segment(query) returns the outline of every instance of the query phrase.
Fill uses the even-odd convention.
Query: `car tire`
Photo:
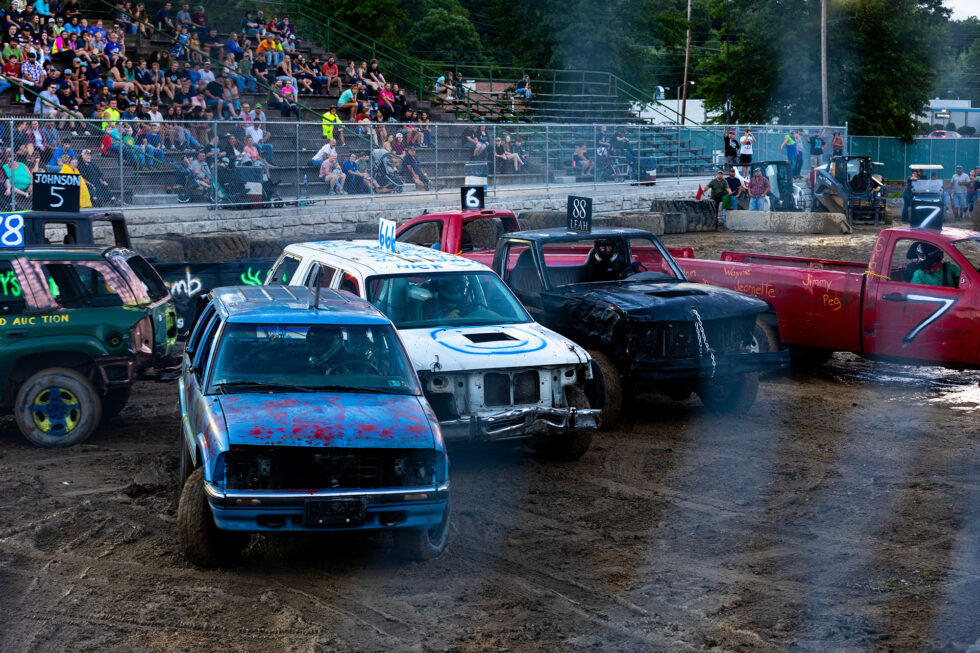
[[[191,196],[189,190],[183,186],[179,186],[176,192],[177,198],[178,203],[187,203],[191,201]]]
[[[243,547],[245,537],[241,534],[221,531],[217,526],[207,500],[204,484],[204,467],[198,467],[187,478],[183,485],[178,505],[176,522],[178,541],[185,556],[193,564],[204,567],[216,567],[225,565],[237,559]]]
[[[34,444],[44,447],[68,447],[85,441],[95,430],[101,421],[102,407],[101,397],[88,379],[77,371],[66,368],[51,368],[35,373],[20,387],[15,400],[15,417],[21,433]]]
[[[757,396],[759,384],[758,373],[748,373],[738,376],[730,376],[703,382],[698,392],[703,405],[710,411],[722,413],[745,413],[752,407]]]
[[[394,531],[394,541],[399,556],[405,559],[419,561],[431,560],[443,553],[447,545],[451,528],[451,519],[452,513],[451,498],[447,500],[441,523],[430,529],[399,529]]]
[[[534,448],[541,456],[554,461],[574,461],[580,459],[586,452],[591,444],[593,435],[591,430],[584,430],[580,429],[543,438],[534,443]],[[583,391],[576,387],[569,387],[566,391],[571,406],[581,409],[586,409],[590,407],[590,403]]]
[[[194,464],[188,451],[184,436],[182,426],[178,431],[179,460],[178,473],[178,495],[182,493],[182,490],[187,479],[194,469],[193,464]]]
[[[593,380],[587,384],[586,393],[591,404],[601,409],[601,429],[606,430],[612,427],[620,416],[623,402],[623,389],[622,377],[612,359],[602,352],[590,349],[589,353],[592,358],[592,364]]]
[[[777,326],[766,323],[761,318],[757,319],[753,335],[754,335],[758,348],[758,352],[774,352],[780,350],[780,345]]]
[[[131,392],[131,386],[111,388],[102,398],[102,423],[107,423],[115,417],[119,415],[128,402]]]

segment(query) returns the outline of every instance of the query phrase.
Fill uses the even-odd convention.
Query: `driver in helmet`
[[[934,286],[958,287],[961,271],[957,265],[943,261],[943,253],[941,249],[929,243],[918,243],[917,254],[918,269],[912,274],[911,283]]]
[[[617,245],[616,239],[600,238],[595,241],[586,264],[586,280],[591,281],[609,281],[618,280],[624,277],[626,272],[631,268],[630,263]]]
[[[437,279],[433,285],[434,296],[426,301],[422,308],[425,319],[448,318],[457,318],[465,316],[473,310],[467,296],[467,279],[462,275],[447,275],[442,278]]]
[[[335,326],[313,326],[308,329],[306,336],[306,341],[309,352],[308,362],[310,367],[325,374],[330,374],[334,368],[347,360],[348,356],[346,349],[343,328]]]

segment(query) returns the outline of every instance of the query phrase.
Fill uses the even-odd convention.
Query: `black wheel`
[[[790,347],[790,364],[793,369],[802,372],[812,372],[823,365],[830,360],[833,352],[829,350],[806,347]]]
[[[550,436],[534,442],[534,447],[539,454],[548,459],[558,461],[572,461],[577,460],[583,456],[590,446],[592,441],[592,431],[580,429],[558,435]],[[584,391],[574,387],[569,387],[566,391],[570,406],[581,409],[586,409],[591,407]]]
[[[131,385],[124,387],[117,387],[109,389],[102,399],[102,422],[107,423],[121,412],[128,402],[131,392]]]
[[[394,192],[397,193],[401,193],[403,192],[403,188],[401,184],[396,184],[394,187]]]
[[[178,471],[178,493],[181,492],[187,479],[193,471],[194,464],[186,445],[183,432],[183,427],[178,429],[179,464]]]
[[[698,394],[705,408],[715,412],[738,413],[743,413],[748,411],[754,403],[757,395],[759,383],[757,373],[748,373],[739,376],[723,377],[702,382]]]
[[[181,186],[176,189],[177,201],[180,203],[188,203],[191,198],[190,194],[187,188],[183,186]]]
[[[179,544],[188,560],[196,565],[208,567],[221,566],[237,559],[248,536],[244,534],[226,532],[217,528],[210,508],[207,502],[204,484],[204,467],[198,467],[188,477],[184,483],[178,504],[176,524]]]
[[[586,394],[591,405],[601,408],[601,429],[606,430],[613,426],[621,413],[623,401],[622,378],[614,362],[605,354],[596,350],[591,350],[588,352],[592,358],[592,366],[593,380],[586,385]]]
[[[443,553],[447,545],[451,526],[451,499],[447,499],[442,521],[436,526],[430,529],[399,529],[394,531],[394,540],[399,555],[407,559],[423,561],[432,559]]]
[[[37,445],[45,447],[67,447],[85,441],[101,422],[102,402],[98,393],[89,380],[77,371],[65,368],[51,368],[36,373],[23,384],[17,394],[15,404],[15,417],[20,430],[28,440]]]
[[[282,197],[277,193],[279,192],[274,192],[272,196],[272,206],[275,208],[280,208],[284,207],[285,203]]]

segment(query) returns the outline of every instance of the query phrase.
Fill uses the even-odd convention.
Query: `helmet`
[[[459,275],[451,275],[439,280],[438,291],[438,298],[455,302],[463,300],[466,288],[466,281],[464,277]]]
[[[594,255],[596,260],[600,263],[612,263],[618,258],[619,254],[616,247],[616,243],[613,239],[603,238],[595,240],[594,247]]]
[[[335,326],[313,326],[308,329],[306,336],[306,341],[310,351],[310,360],[313,365],[323,365],[338,351],[344,346],[344,338],[343,329]]]
[[[941,262],[943,257],[942,251],[934,245],[926,243],[919,243],[918,255],[922,263],[922,268],[929,269],[935,266]]]

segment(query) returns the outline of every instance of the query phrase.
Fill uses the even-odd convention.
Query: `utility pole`
[[[731,107],[730,84],[730,62],[729,51],[730,35],[729,33],[731,25],[730,18],[730,4],[729,0],[725,0],[726,12],[725,37],[726,76],[726,113],[725,120],[728,125],[731,121]]]
[[[688,78],[689,63],[691,40],[691,31],[690,27],[691,19],[691,0],[688,0],[687,7],[687,18],[688,26],[686,36],[685,61],[684,65],[683,86],[683,96],[681,116],[681,125],[685,124]]]
[[[822,103],[822,122],[823,126],[829,125],[828,94],[827,49],[827,0],[821,0],[821,81]]]

